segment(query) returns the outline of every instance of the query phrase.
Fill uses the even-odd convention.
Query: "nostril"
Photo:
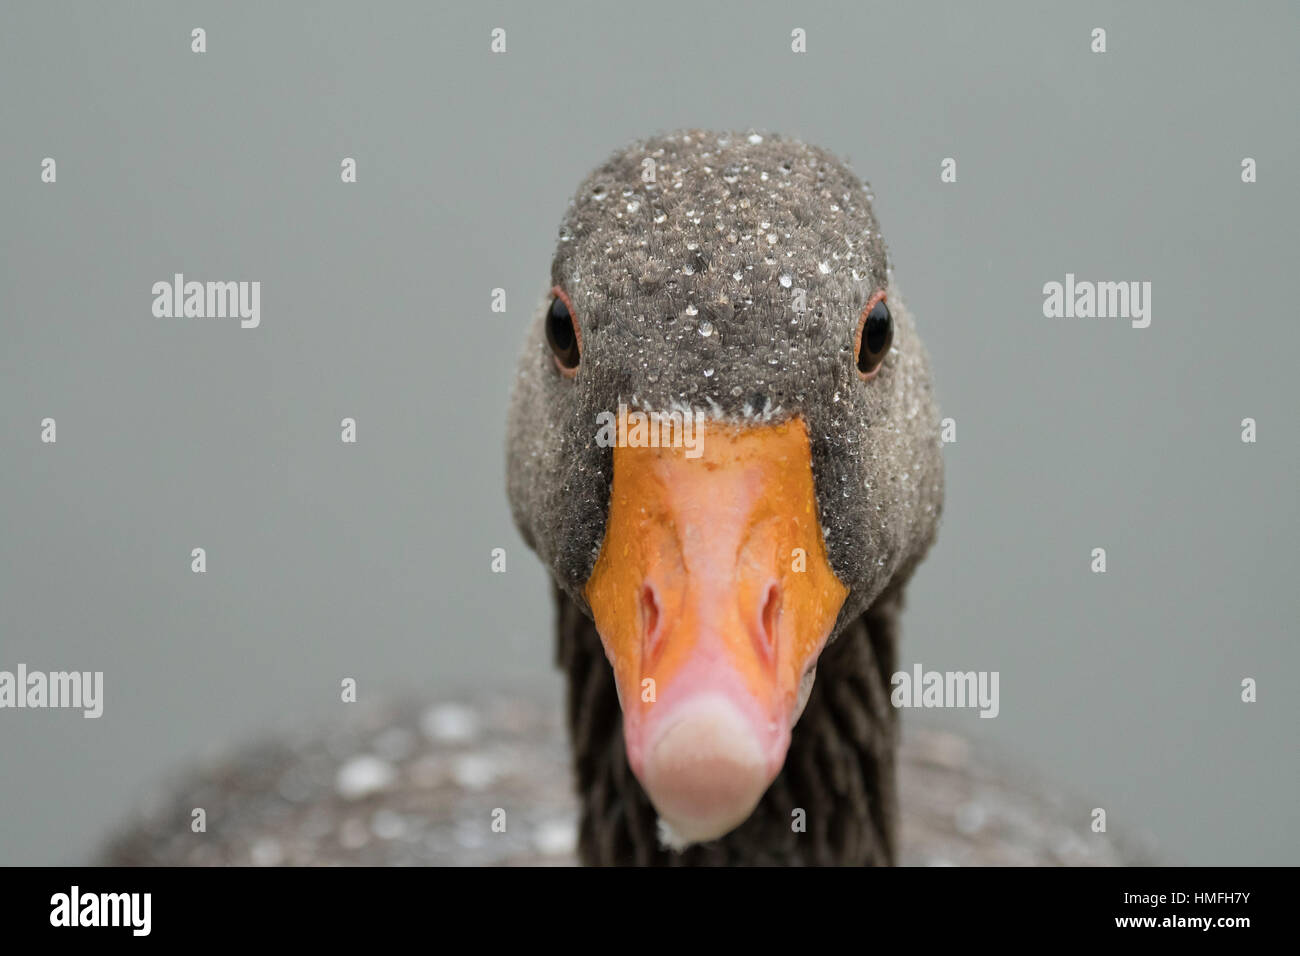
[[[642,590],[640,598],[641,619],[645,652],[648,657],[657,646],[659,635],[659,607],[654,588],[647,583]]]
[[[760,649],[769,660],[774,660],[777,643],[777,635],[781,602],[781,592],[778,584],[774,582],[767,587],[759,621],[759,639]]]

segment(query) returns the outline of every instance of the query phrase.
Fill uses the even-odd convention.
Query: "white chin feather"
[[[658,820],[658,837],[661,847],[677,852],[681,852],[691,845],[692,841],[682,838],[672,827],[670,823],[660,816]]]
[[[814,684],[816,675],[816,667],[814,666],[803,675],[798,690],[797,703],[792,715],[791,728],[795,725],[800,718],[806,706]]]

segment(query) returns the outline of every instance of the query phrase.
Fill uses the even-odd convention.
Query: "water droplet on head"
[[[787,272],[780,275],[778,280],[781,286],[785,288],[790,288],[792,284],[792,278]]]
[[[707,319],[700,322],[698,326],[698,331],[701,336],[708,337],[712,335],[714,330],[714,325]]]

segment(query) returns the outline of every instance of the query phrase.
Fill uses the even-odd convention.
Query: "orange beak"
[[[612,492],[605,539],[585,593],[615,677],[623,710],[625,741],[630,766],[679,842],[696,842],[718,838],[745,820],[780,770],[818,658],[848,592],[829,567],[817,514],[809,440],[801,418],[774,425],[746,426],[709,425],[700,436],[701,456],[688,458],[681,448],[615,448]]]

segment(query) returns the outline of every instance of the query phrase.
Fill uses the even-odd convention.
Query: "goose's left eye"
[[[857,367],[860,374],[867,379],[874,377],[888,352],[892,343],[893,331],[892,317],[883,293],[877,293],[864,309],[859,320],[857,335]]]

